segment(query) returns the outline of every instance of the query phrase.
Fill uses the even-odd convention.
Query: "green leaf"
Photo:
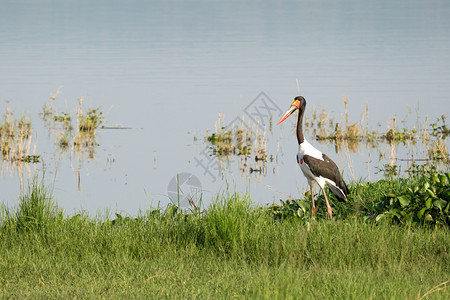
[[[400,203],[401,207],[404,207],[409,205],[410,203],[410,199],[406,196],[403,195],[398,197],[397,198]]]
[[[429,195],[433,198],[435,198],[436,197],[434,192],[430,189],[427,189],[426,191],[428,194]]]
[[[173,205],[169,206],[166,210],[165,215],[168,217],[174,217],[176,214],[178,210],[178,207],[176,205]]]
[[[440,181],[439,177],[437,173],[433,173],[431,176],[431,178],[434,184],[435,183],[439,183]]]
[[[450,189],[448,188],[444,190],[443,190],[441,194],[440,193],[440,197],[444,199],[445,200],[450,201]]]
[[[440,199],[436,200],[433,203],[434,206],[437,207],[442,210],[447,204],[447,201]]]
[[[385,214],[380,214],[376,217],[375,221],[378,222],[385,220],[387,217]]]
[[[305,213],[309,211],[311,206],[310,202],[302,201],[298,201],[298,204],[299,206]]]
[[[423,219],[422,218],[424,214],[427,209],[426,208],[422,208],[421,210],[417,212],[417,216],[419,219]]]
[[[444,174],[440,174],[439,177],[440,181],[443,186],[445,186],[449,185],[449,179]]]
[[[432,198],[428,198],[425,202],[425,206],[427,209],[431,208],[432,202]]]
[[[395,216],[400,220],[402,217],[402,215],[401,215],[399,210],[397,209],[391,209],[389,212],[393,215]]]
[[[421,192],[425,192],[429,189],[430,185],[428,182],[425,182],[425,183],[422,188]]]

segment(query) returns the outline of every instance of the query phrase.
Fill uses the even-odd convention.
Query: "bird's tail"
[[[347,196],[349,192],[348,188],[346,184],[342,178],[339,182],[338,181],[336,186],[335,186],[328,184],[328,186],[333,193],[340,202],[346,202],[347,200]]]

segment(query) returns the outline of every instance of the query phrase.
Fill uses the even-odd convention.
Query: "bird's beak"
[[[291,106],[283,115],[280,119],[277,124],[279,124],[289,117],[298,107],[295,105],[291,105]]]

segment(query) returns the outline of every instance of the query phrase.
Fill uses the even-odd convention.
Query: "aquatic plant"
[[[88,158],[95,158],[95,150],[98,145],[96,138],[96,134],[101,125],[104,121],[103,114],[100,108],[88,108],[85,112],[83,106],[84,98],[80,97],[78,100],[78,109],[74,112],[66,112],[58,113],[53,106],[53,103],[59,91],[51,96],[49,102],[43,106],[43,109],[40,115],[49,131],[54,135],[56,139],[55,144],[60,152],[64,152],[70,150],[75,152],[79,155],[87,154]],[[73,124],[75,121],[76,125]]]
[[[31,119],[25,115],[18,119],[14,119],[13,112],[10,108],[6,108],[6,111],[3,120],[0,124],[0,146],[2,159],[6,161],[15,162],[38,163],[40,155],[35,155],[36,144],[32,143],[32,131]],[[29,154],[32,150],[33,154]]]
[[[437,118],[436,122],[431,124],[430,126],[432,127],[432,135],[434,136],[438,136],[443,139],[444,138],[448,137],[448,136],[450,133],[450,128],[448,128],[445,122],[446,118],[447,118],[446,115],[443,115],[439,118]],[[439,123],[441,122],[442,124]]]
[[[255,158],[255,160],[267,160],[265,132],[261,133],[259,131],[258,126],[252,126],[250,122],[246,124],[243,118],[238,122],[226,127],[223,126],[223,115],[219,113],[219,118],[215,126],[216,129],[214,133],[206,135],[205,139],[211,146],[212,153],[219,157],[228,157],[234,155],[250,157],[251,156]]]
[[[78,127],[80,132],[85,132],[91,135],[95,135],[96,131],[99,127],[100,125],[103,121],[102,113],[100,109],[98,108],[95,109],[89,108],[86,113],[81,112],[77,117],[78,117]]]

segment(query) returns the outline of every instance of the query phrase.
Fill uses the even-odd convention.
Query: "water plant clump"
[[[27,163],[36,163],[40,162],[40,155],[27,155],[25,156],[20,160]]]
[[[242,175],[247,172],[251,174],[266,174],[266,163],[274,160],[274,156],[267,153],[267,142],[266,131],[261,132],[258,125],[251,122],[245,122],[244,117],[235,119],[229,126],[223,126],[223,115],[219,113],[219,117],[215,125],[215,132],[206,135],[205,140],[209,146],[210,153],[219,160],[219,168],[223,163],[223,159],[232,160],[234,155],[240,157],[240,170]]]
[[[447,138],[450,133],[450,128],[448,128],[445,121],[447,117],[445,116],[447,115],[443,115],[439,118],[437,118],[436,122],[431,124],[432,130],[432,135],[434,136],[438,136],[441,138]]]
[[[65,152],[70,149],[78,154],[82,155],[86,154],[90,158],[95,158],[95,150],[98,145],[96,138],[96,134],[101,125],[104,121],[103,114],[100,108],[89,108],[85,111],[83,108],[84,97],[78,98],[78,109],[74,112],[66,112],[58,113],[53,106],[57,93],[51,97],[49,102],[44,106],[41,114],[40,115],[49,131],[54,135],[56,139],[55,143],[60,152]]]
[[[54,122],[62,124],[64,132],[65,131],[72,131],[73,129],[72,122],[72,118],[69,113],[64,113],[64,112],[58,115],[55,112],[54,118]]]
[[[216,123],[216,128],[215,132],[205,137],[205,140],[210,144],[213,155],[220,157],[229,157],[235,155],[247,157],[253,156],[257,160],[265,160],[267,156],[266,153],[266,149],[265,132],[261,134],[256,126],[251,126],[250,123],[246,124],[245,123],[243,118],[231,126],[223,127],[223,115],[219,115],[219,119]]]
[[[39,155],[35,155],[36,144],[32,144],[32,133],[33,131],[30,118],[25,115],[18,119],[14,118],[12,110],[10,108],[6,108],[6,112],[0,125],[0,146],[2,159],[11,162],[19,162],[35,163],[39,162]]]
[[[86,113],[81,112],[78,116],[78,127],[80,132],[85,132],[91,135],[95,135],[96,131],[102,123],[103,121],[102,113],[100,109],[98,108],[95,109],[91,108],[89,109],[88,109]]]

